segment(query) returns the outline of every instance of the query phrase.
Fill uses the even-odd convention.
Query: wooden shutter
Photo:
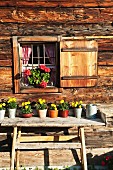
[[[95,86],[97,83],[97,59],[98,45],[96,41],[92,40],[88,41],[89,40],[68,40],[70,41],[63,40],[60,43],[60,86],[63,87],[84,87]]]

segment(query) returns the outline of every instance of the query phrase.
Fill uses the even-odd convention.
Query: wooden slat
[[[75,140],[76,136],[75,135],[71,135],[69,136],[21,136],[20,141],[21,142],[27,142],[38,141],[36,142],[41,141],[55,141],[53,140],[58,141],[62,141]]]
[[[13,138],[12,147],[11,160],[10,166],[10,170],[14,170],[14,165],[15,153],[16,145],[17,131],[17,127],[14,127],[13,134]]]
[[[62,79],[64,80],[68,80],[81,79],[97,79],[97,76],[63,76]]]
[[[44,41],[51,42],[56,42],[60,39],[59,38],[58,36],[30,36],[24,37],[26,36],[22,37],[18,37],[18,42],[27,42],[25,41],[29,42],[33,42],[31,41],[36,42],[38,41],[43,42],[43,41],[46,42]]]
[[[72,143],[62,142],[64,143],[50,142],[51,143],[47,142],[45,143],[20,143],[16,144],[15,148],[17,149],[21,149],[19,150],[24,149],[36,149],[34,150],[39,149],[75,149],[73,148],[80,149],[81,148],[81,144],[79,143],[74,143],[70,142]]]
[[[87,163],[86,150],[85,141],[84,128],[82,128],[84,127],[80,128],[80,132],[81,146],[81,152],[82,162],[83,168],[84,170],[88,170]]]
[[[20,91],[19,77],[20,72],[19,71],[19,66],[18,59],[19,61],[18,54],[18,46],[17,37],[13,37],[13,52],[14,66],[14,85],[15,93],[19,93]]]
[[[97,51],[97,48],[62,48],[61,51],[64,52],[93,52]]]
[[[22,89],[21,87],[21,93],[54,93],[52,94],[56,93],[60,93],[59,94],[61,93],[60,88],[52,87],[41,88],[37,88],[33,87],[35,88],[28,88]]]

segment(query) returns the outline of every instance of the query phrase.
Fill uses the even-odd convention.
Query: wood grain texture
[[[46,22],[53,23],[57,23],[59,24],[64,23],[68,24],[79,23],[92,23],[103,22],[107,22],[109,19],[109,22],[112,22],[113,12],[113,8],[100,8],[102,9],[94,8],[53,8],[47,8],[45,11],[45,8],[27,8],[27,10],[24,9],[26,8],[17,8],[11,7],[13,8],[6,8],[0,9],[1,22],[7,22],[5,23],[15,22],[24,23],[29,22],[34,23],[38,22],[43,23],[48,23]]]
[[[30,7],[28,6],[37,7],[99,7],[97,6],[105,7],[107,6],[112,7],[113,5],[112,0],[106,1],[108,0],[100,1],[102,0],[98,0],[98,2],[94,0],[84,0],[86,1],[81,0],[77,0],[75,4],[75,1],[73,0],[74,1],[70,0],[66,1],[67,0],[55,0],[57,1],[53,0],[42,0],[36,1],[38,0],[32,1],[27,0],[25,1],[21,1],[23,0],[17,1],[19,0],[13,1],[8,0],[6,1],[1,1],[0,4],[1,7],[8,6],[8,7],[12,6],[21,7]]]

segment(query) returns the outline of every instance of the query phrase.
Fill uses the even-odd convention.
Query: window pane
[[[25,75],[26,70],[31,69],[29,70],[39,67],[40,64],[43,64],[47,66],[45,67],[49,67],[51,71],[50,76],[50,81],[48,82],[48,86],[55,85],[56,85],[56,43],[35,43],[37,44],[24,45],[26,44],[22,45],[22,71],[21,75],[22,73],[21,85],[24,86],[30,86],[28,79],[28,76]]]

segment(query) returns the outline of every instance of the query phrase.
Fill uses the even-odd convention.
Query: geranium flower
[[[44,64],[40,64],[42,65],[39,65],[39,67],[41,70],[45,70],[46,66]]]
[[[26,71],[27,76],[29,74],[30,74],[27,78],[29,82],[30,86],[31,85],[37,86],[37,84],[39,88],[40,87],[45,88],[46,87],[48,82],[49,82],[50,78],[50,68],[46,67],[46,66],[42,64],[38,66],[40,67],[39,68],[33,69],[32,68],[30,72],[28,71],[29,72]]]
[[[105,166],[106,164],[103,160],[101,163],[102,166]]]
[[[47,86],[47,82],[43,81],[40,83],[40,87],[46,88],[45,87]]]
[[[25,70],[24,74],[27,76],[31,75],[31,73],[30,69],[26,70]]]

